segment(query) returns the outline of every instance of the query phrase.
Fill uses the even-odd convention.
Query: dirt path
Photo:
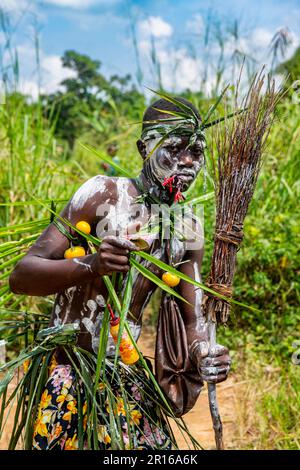
[[[218,385],[217,392],[219,408],[223,424],[225,449],[234,449],[236,440],[237,430],[237,411],[238,405],[242,392],[242,386],[235,382],[233,377]],[[191,433],[205,449],[210,449],[215,448],[214,435],[208,401],[207,389],[205,388],[201,393],[197,403],[191,411],[185,415],[184,419]],[[155,339],[155,328],[148,327],[143,330],[142,336],[139,341],[140,348],[144,355],[154,357]],[[174,432],[180,449],[187,449],[188,447],[176,426],[174,426]]]
[[[236,448],[237,422],[238,410],[238,405],[242,392],[241,386],[234,381],[234,377],[231,377],[225,382],[218,385],[218,399],[220,412],[223,424],[225,448],[229,449]],[[185,415],[185,421],[191,433],[205,449],[210,449],[214,448],[214,436],[208,403],[207,392],[205,388],[202,392],[195,406],[189,413]],[[139,341],[139,345],[144,355],[154,358],[155,337],[156,333],[155,328],[146,325],[143,329],[142,335]],[[9,437],[13,422],[13,413],[11,413],[5,428],[5,432],[0,441],[0,450],[4,450],[8,448]],[[176,425],[173,428],[180,449],[186,449],[188,448]],[[10,390],[12,391],[14,387],[14,383],[10,383]]]

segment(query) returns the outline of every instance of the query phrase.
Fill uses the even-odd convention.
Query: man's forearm
[[[20,261],[11,275],[9,281],[11,290],[17,294],[23,294],[35,296],[44,296],[58,293],[70,287],[91,281],[99,275],[95,267],[95,255],[88,255],[83,257],[70,259],[52,260],[47,259],[36,256],[29,256]]]
[[[190,303],[188,304],[181,302],[181,312],[185,325],[189,343],[198,337],[200,338],[205,336],[206,332],[206,323],[205,318],[203,315],[202,307],[203,293],[202,289],[184,281],[181,281],[180,294]],[[201,284],[201,278],[198,265],[196,261],[191,261],[182,265],[182,272]]]

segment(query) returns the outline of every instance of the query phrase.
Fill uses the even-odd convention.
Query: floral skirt
[[[33,450],[57,450],[98,449],[105,450],[118,448],[123,449],[171,449],[171,431],[156,399],[156,393],[143,368],[135,366],[136,370],[134,376],[124,367],[116,380],[111,369],[106,376],[112,379],[108,388],[104,381],[99,383],[97,397],[96,424],[89,419],[89,410],[91,403],[85,396],[81,380],[76,377],[75,371],[71,365],[56,365],[51,371],[41,398],[34,426],[33,445]],[[94,437],[88,439],[89,429],[97,426],[97,443],[95,447]]]

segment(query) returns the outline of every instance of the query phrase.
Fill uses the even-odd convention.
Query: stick
[[[216,343],[216,323],[227,323],[230,312],[230,301],[236,264],[237,252],[243,239],[243,224],[254,191],[261,165],[263,152],[266,146],[267,138],[274,119],[274,112],[282,93],[276,92],[274,80],[268,79],[267,88],[263,91],[264,79],[263,70],[255,76],[243,101],[244,114],[235,115],[230,123],[225,119],[223,127],[217,126],[214,137],[218,154],[217,165],[214,164],[214,169],[216,184],[216,214],[215,239],[210,272],[206,284],[213,289],[227,298],[226,302],[208,292],[204,293],[203,308],[208,323],[210,344],[210,352]],[[222,425],[218,410],[216,395],[216,388],[214,384],[208,384],[208,391],[210,408],[215,434],[217,449],[223,449]],[[238,88],[239,83],[236,88],[235,105],[237,109]]]
[[[210,411],[214,429],[216,446],[217,450],[224,450],[223,435],[223,431],[222,424],[218,408],[217,398],[216,391],[216,384],[212,383],[208,383],[208,395]],[[208,322],[209,346],[209,353],[212,353],[216,345],[216,323],[211,319],[209,319]]]

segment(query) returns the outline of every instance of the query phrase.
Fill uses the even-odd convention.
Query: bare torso
[[[64,216],[73,221],[72,213],[81,209],[81,205],[89,208],[89,221],[91,219],[92,235],[102,238],[106,235],[113,232],[121,237],[125,235],[128,227],[139,222],[143,225],[148,221],[150,214],[148,207],[144,204],[139,202],[138,212],[135,199],[140,193],[133,180],[125,178],[110,178],[103,176],[96,176],[83,185],[75,194],[65,209]],[[83,348],[96,353],[99,342],[99,338],[107,296],[107,290],[101,277],[87,283],[71,287],[57,294],[51,317],[51,325],[73,322],[77,322],[80,327],[78,343]],[[133,281],[133,288],[128,320],[133,334],[137,341],[140,334],[142,322],[142,314],[156,287],[152,282],[135,271]],[[172,247],[173,261],[177,262],[181,261],[185,253],[184,243],[174,238]],[[150,246],[150,252],[153,256],[166,261],[164,250],[159,240],[154,238]],[[146,260],[139,259],[139,261],[158,276],[162,274],[161,270]],[[106,354],[114,354],[113,341],[110,337]],[[80,264],[80,257],[73,261]],[[124,275],[123,287],[126,279],[126,275]]]

